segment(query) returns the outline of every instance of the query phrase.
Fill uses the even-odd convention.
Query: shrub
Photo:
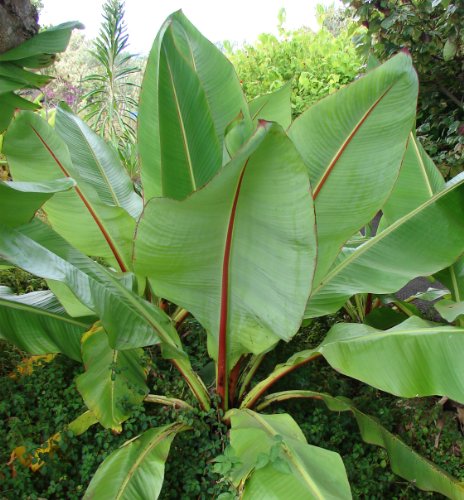
[[[362,64],[362,60],[351,41],[356,28],[349,19],[342,20],[339,29],[334,33],[324,26],[324,16],[321,12],[319,31],[315,32],[308,28],[304,28],[294,31],[287,30],[282,26],[285,19],[281,18],[279,37],[269,34],[261,34],[254,45],[249,44],[238,50],[233,50],[230,44],[225,44],[226,54],[234,65],[247,97],[252,99],[276,90],[289,82],[292,89],[291,95],[292,113],[294,117],[300,115],[307,107],[351,82],[358,74]]]

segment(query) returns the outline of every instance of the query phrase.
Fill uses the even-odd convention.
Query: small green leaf
[[[454,38],[448,38],[444,46],[443,51],[443,57],[445,61],[448,61],[454,58],[457,52],[457,46],[456,42]]]
[[[273,461],[272,462],[272,467],[278,471],[284,474],[291,474],[292,470],[288,462],[281,457],[277,457],[277,459]]]
[[[396,15],[392,15],[390,16],[385,18],[381,23],[381,27],[386,30],[387,30],[390,28],[395,24],[396,20]]]
[[[464,301],[456,302],[452,300],[444,299],[435,304],[435,308],[446,321],[451,322],[455,321],[457,317],[464,314]]]
[[[265,453],[261,452],[260,452],[257,457],[257,459],[255,465],[255,469],[260,469],[264,467],[269,463],[270,459],[269,455]]]

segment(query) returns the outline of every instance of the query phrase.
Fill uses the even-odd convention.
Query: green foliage
[[[18,294],[22,294],[40,290],[44,290],[48,289],[46,282],[41,278],[39,278],[19,268],[10,268],[8,269],[0,269],[0,281],[1,285],[11,288],[14,293]]]
[[[166,464],[166,480],[160,498],[164,499],[191,498],[211,498],[229,488],[223,483],[217,483],[219,477],[213,470],[212,460],[222,451],[226,441],[226,426],[218,420],[216,410],[181,412],[156,405],[137,406],[130,419],[123,423],[123,432],[119,434],[94,426],[78,438],[69,433],[64,435],[57,453],[51,456],[45,455],[46,464],[37,474],[14,461],[16,476],[12,477],[10,468],[7,464],[11,452],[16,446],[25,445],[28,450],[33,450],[66,424],[82,413],[84,407],[76,389],[75,380],[82,372],[82,366],[60,355],[52,362],[34,370],[32,374],[13,380],[8,375],[20,359],[21,353],[16,353],[9,347],[1,352],[0,365],[5,367],[0,380],[0,441],[6,444],[1,448],[0,465],[0,497],[11,498],[13,494],[33,499],[38,497],[80,499],[97,468],[106,457],[125,442],[150,428],[168,424],[175,420],[195,427],[194,432],[180,434],[173,443],[169,459]],[[156,374],[150,377],[149,386],[165,394],[172,392],[179,394],[178,378],[174,377],[169,364],[155,369]],[[201,342],[195,339],[194,346],[205,344],[204,334]],[[204,357],[197,362],[203,363],[208,359]]]
[[[296,352],[250,389],[246,388],[269,349],[294,337],[303,318],[336,312],[353,293],[392,293],[416,275],[430,275],[452,265],[464,250],[463,212],[464,173],[434,194],[431,188],[377,235],[357,233],[382,209],[392,193],[402,201],[404,190],[394,189],[407,151],[416,110],[418,83],[410,58],[400,53],[358,80],[312,106],[288,128],[291,106],[288,87],[247,104],[234,69],[217,48],[207,41],[180,11],[171,15],[158,33],[149,60],[140,103],[140,144],[143,198],[135,194],[130,180],[111,148],[65,106],[58,110],[55,130],[34,113],[22,113],[6,133],[5,149],[14,179],[28,181],[28,193],[33,193],[27,216],[36,210],[43,179],[70,185],[69,176],[75,178],[69,191],[53,194],[42,207],[47,223],[35,219],[24,225],[24,218],[11,214],[0,227],[0,259],[46,279],[52,291],[17,297],[5,292],[0,305],[6,322],[15,331],[6,333],[17,345],[38,352],[66,324],[73,324],[74,336],[60,335],[60,341],[73,339],[87,370],[76,379],[91,421],[117,432],[128,428],[144,403],[155,403],[154,420],[127,444],[112,448],[100,464],[85,494],[86,499],[102,489],[129,500],[140,485],[140,496],[159,497],[170,446],[177,432],[201,438],[203,428],[214,444],[198,450],[203,478],[178,484],[175,495],[217,493],[211,479],[219,468],[245,497],[265,497],[270,487],[277,498],[286,498],[290,488],[298,494],[351,498],[346,472],[339,453],[312,446],[289,414],[258,414],[272,403],[294,397],[322,399],[332,411],[352,412],[365,440],[385,448],[393,470],[423,489],[461,496],[464,484],[424,459],[348,399],[308,389],[264,396],[285,375],[323,356],[332,366],[349,376],[402,397],[448,395],[464,403],[461,383],[457,376],[464,344],[464,328],[432,325],[415,318],[380,333],[364,325],[334,325],[316,348]],[[181,328],[189,312],[205,327],[209,362],[205,362],[205,348],[198,348],[198,336]],[[156,384],[151,375],[146,382],[144,349],[152,356]],[[413,182],[425,182],[420,168],[410,168]],[[229,425],[232,449],[225,446],[225,427]],[[184,382],[166,367],[168,361],[182,374]],[[36,322],[46,317],[46,328],[34,329]],[[11,202],[16,207],[25,195],[22,191]],[[103,260],[104,266],[85,255],[96,255]],[[183,434],[174,440],[174,456]],[[26,342],[33,335],[39,346]]]
[[[292,372],[275,384],[275,391],[283,391],[291,387],[297,389],[317,388],[332,394],[342,394],[353,400],[359,409],[378,418],[385,427],[398,435],[418,452],[456,477],[464,480],[461,464],[464,457],[463,440],[455,410],[445,411],[435,398],[399,399],[336,373],[323,359],[319,360]],[[346,413],[334,414],[321,403],[294,400],[275,407],[276,412],[289,412],[300,425],[310,444],[339,452],[343,458],[352,489],[353,498],[438,498],[433,494],[417,490],[409,483],[399,480],[389,469],[390,462],[385,450],[360,442],[356,438],[358,430],[355,420]],[[330,327],[343,321],[343,316],[320,317],[309,326],[304,328],[287,344],[283,344],[266,357],[256,376],[257,381],[265,377],[276,364],[284,362],[292,353],[315,348],[323,339]]]
[[[18,46],[0,55],[0,133],[5,130],[17,109],[35,110],[40,109],[40,105],[23,98],[17,92],[22,89],[37,89],[44,85],[51,80],[51,76],[38,74],[31,70],[38,69],[50,66],[54,61],[57,53],[62,52],[66,49],[73,29],[82,29],[83,25],[76,22],[70,22],[46,29]]]
[[[432,0],[400,2],[393,0],[384,0],[377,2],[366,0],[345,0],[354,10],[355,14],[367,29],[357,40],[364,52],[372,50],[382,61],[405,47],[411,54],[421,82],[417,123],[418,127],[417,132],[427,151],[447,177],[451,177],[463,169],[464,151],[464,97],[462,89],[464,88],[464,7],[461,1],[445,0],[432,1]]]
[[[135,176],[137,168],[133,151],[135,147],[135,130],[137,103],[137,87],[136,78],[141,69],[133,54],[127,53],[128,41],[127,28],[124,19],[124,2],[120,0],[108,0],[103,6],[103,20],[99,34],[90,53],[96,63],[95,74],[86,75],[83,81],[91,89],[82,97],[84,104],[81,110],[86,120],[99,134],[115,146],[131,176]]]
[[[213,459],[222,453],[226,445],[226,426],[218,421],[215,411],[186,413],[154,405],[139,407],[125,423],[120,436],[95,425],[79,437],[66,435],[57,454],[47,458],[47,465],[36,474],[15,462],[16,477],[12,478],[10,469],[6,464],[14,447],[25,443],[32,450],[82,412],[84,408],[73,381],[82,371],[82,366],[61,356],[25,377],[15,380],[7,376],[24,354],[0,344],[0,366],[5,367],[0,376],[0,440],[2,444],[0,474],[4,474],[0,487],[0,495],[6,498],[29,497],[80,499],[97,467],[109,454],[123,443],[149,428],[167,424],[176,420],[195,425],[195,432],[183,432],[175,439],[168,459],[161,499],[198,498],[208,499],[228,490],[227,484],[218,481],[220,476],[215,472]],[[276,389],[317,387],[332,393],[342,393],[353,399],[361,409],[377,416],[388,429],[398,432],[408,444],[456,477],[462,477],[462,436],[458,430],[456,416],[450,411],[444,412],[434,399],[400,400],[339,375],[320,359],[317,365],[303,367],[278,383]],[[354,498],[377,498],[431,498],[432,494],[418,491],[389,471],[389,460],[384,450],[359,442],[355,421],[347,413],[333,414],[323,404],[289,401],[276,411],[288,411],[300,425],[309,443],[338,452],[343,456]],[[292,352],[315,347],[324,336],[329,326],[342,318],[328,317],[316,321],[298,333],[292,341],[269,354],[259,371],[256,380],[261,379],[277,363],[285,360]],[[167,362],[158,362],[148,383],[155,393],[182,395],[185,387]],[[184,328],[188,344],[186,348],[192,356],[194,366],[201,366],[208,362],[205,333],[196,322],[190,321]]]
[[[225,44],[226,54],[234,65],[246,95],[249,100],[280,88],[287,82],[291,82],[292,90],[292,113],[294,117],[300,115],[307,107],[325,96],[333,93],[352,81],[357,75],[361,66],[361,59],[357,54],[351,39],[356,30],[351,21],[347,19],[337,20],[338,10],[331,14],[320,10],[319,19],[322,28],[316,33],[306,27],[295,31],[286,30],[283,26],[285,15],[281,20],[279,37],[269,34],[261,34],[254,45],[247,45],[237,50],[231,50],[231,44]]]
[[[89,90],[90,83],[83,81],[85,77],[95,71],[96,62],[90,56],[89,51],[91,44],[82,33],[77,32],[73,32],[67,50],[57,58],[55,63],[47,72],[54,78],[42,89],[44,98],[44,106],[49,110],[57,106],[63,101],[76,112],[80,109],[82,96]]]

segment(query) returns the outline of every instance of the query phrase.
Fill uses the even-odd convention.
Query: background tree
[[[355,14],[366,28],[365,33],[358,36],[357,41],[361,50],[365,54],[372,52],[382,61],[403,48],[409,49],[421,82],[417,126],[417,132],[426,149],[448,177],[463,168],[464,148],[464,7],[462,0],[384,0],[380,1],[360,0],[345,0],[354,10]]]
[[[36,7],[28,0],[2,0],[0,3],[0,54],[17,46],[38,33],[39,28],[38,21],[38,15]]]

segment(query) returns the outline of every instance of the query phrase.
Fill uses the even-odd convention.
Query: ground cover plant
[[[4,287],[0,289],[0,334],[22,349],[37,354],[60,352],[85,365],[75,384],[89,410],[67,424],[68,431],[78,436],[97,423],[118,433],[143,401],[178,409],[169,423],[149,428],[108,456],[94,475],[83,498],[156,498],[161,492],[166,458],[176,434],[193,432],[203,424],[229,427],[229,442],[214,466],[230,485],[227,497],[286,498],[289,490],[300,498],[352,497],[341,455],[308,443],[296,421],[287,413],[269,413],[278,402],[294,399],[322,401],[331,411],[353,413],[364,440],[385,448],[393,471],[421,488],[455,498],[463,497],[464,484],[430,463],[342,395],[331,395],[311,386],[267,394],[273,385],[287,374],[322,357],[337,371],[381,390],[404,398],[439,395],[464,403],[461,362],[464,334],[462,327],[430,323],[414,317],[384,331],[362,324],[335,324],[317,346],[299,350],[250,388],[250,384],[266,354],[282,340],[290,341],[304,321],[338,311],[354,293],[392,294],[416,276],[435,274],[453,265],[464,251],[464,175],[434,189],[419,190],[430,183],[422,155],[412,134],[417,98],[417,78],[408,54],[400,53],[349,86],[314,105],[292,123],[289,93],[277,92],[247,104],[231,64],[178,12],[165,22],[154,43],[146,69],[139,106],[138,134],[143,198],[138,195],[114,151],[65,106],[58,108],[55,129],[34,112],[20,113],[11,124],[3,142],[13,181],[0,184],[2,211],[9,214],[0,227],[0,257],[3,265],[14,265],[46,280],[50,289],[17,296]],[[191,390],[191,394],[148,394],[149,354],[171,361]],[[178,330],[190,312],[206,331],[210,362],[200,367],[189,356]],[[419,193],[392,215],[392,199],[404,201],[401,177],[412,177]],[[358,233],[381,208],[386,209],[382,230],[372,237]],[[50,452],[63,437],[58,432],[41,449]],[[21,457],[40,468],[40,456]]]
[[[43,454],[44,466],[35,472],[15,461],[9,464],[12,450],[23,444],[31,453],[66,422],[70,422],[84,410],[82,400],[73,382],[83,371],[82,365],[62,355],[27,374],[13,378],[9,377],[24,355],[10,345],[0,352],[0,441],[8,444],[0,452],[0,497],[10,498],[25,497],[80,499],[101,461],[123,444],[151,426],[163,425],[179,417],[189,418],[188,413],[166,407],[162,409],[145,402],[123,425],[123,433],[117,434],[100,426],[94,426],[78,437],[66,432],[55,454]],[[433,398],[401,400],[339,375],[321,359],[314,366],[309,365],[293,372],[280,382],[280,388],[314,386],[351,397],[362,411],[379,416],[383,424],[422,454],[459,478],[462,461],[462,436],[451,411],[443,413]],[[385,450],[359,441],[355,420],[346,413],[335,414],[319,403],[310,408],[304,401],[292,400],[279,410],[292,413],[310,443],[341,453],[354,498],[432,498],[432,493],[422,492],[390,471]],[[221,452],[226,441],[226,425],[212,426],[210,420],[197,420],[196,432],[180,434],[173,442],[166,464],[166,471],[160,498],[214,498],[228,489],[227,484],[219,482],[220,475],[214,472],[214,463],[210,461]],[[303,329],[292,341],[269,353],[258,371],[257,380],[268,373],[276,363],[283,361],[294,351],[317,346],[334,320],[324,318]],[[160,394],[178,394],[189,389],[184,386],[179,387],[179,380],[167,361],[157,360],[147,382],[152,392]],[[208,360],[205,348],[205,334],[192,319],[183,324],[182,331],[190,357],[200,366]]]

